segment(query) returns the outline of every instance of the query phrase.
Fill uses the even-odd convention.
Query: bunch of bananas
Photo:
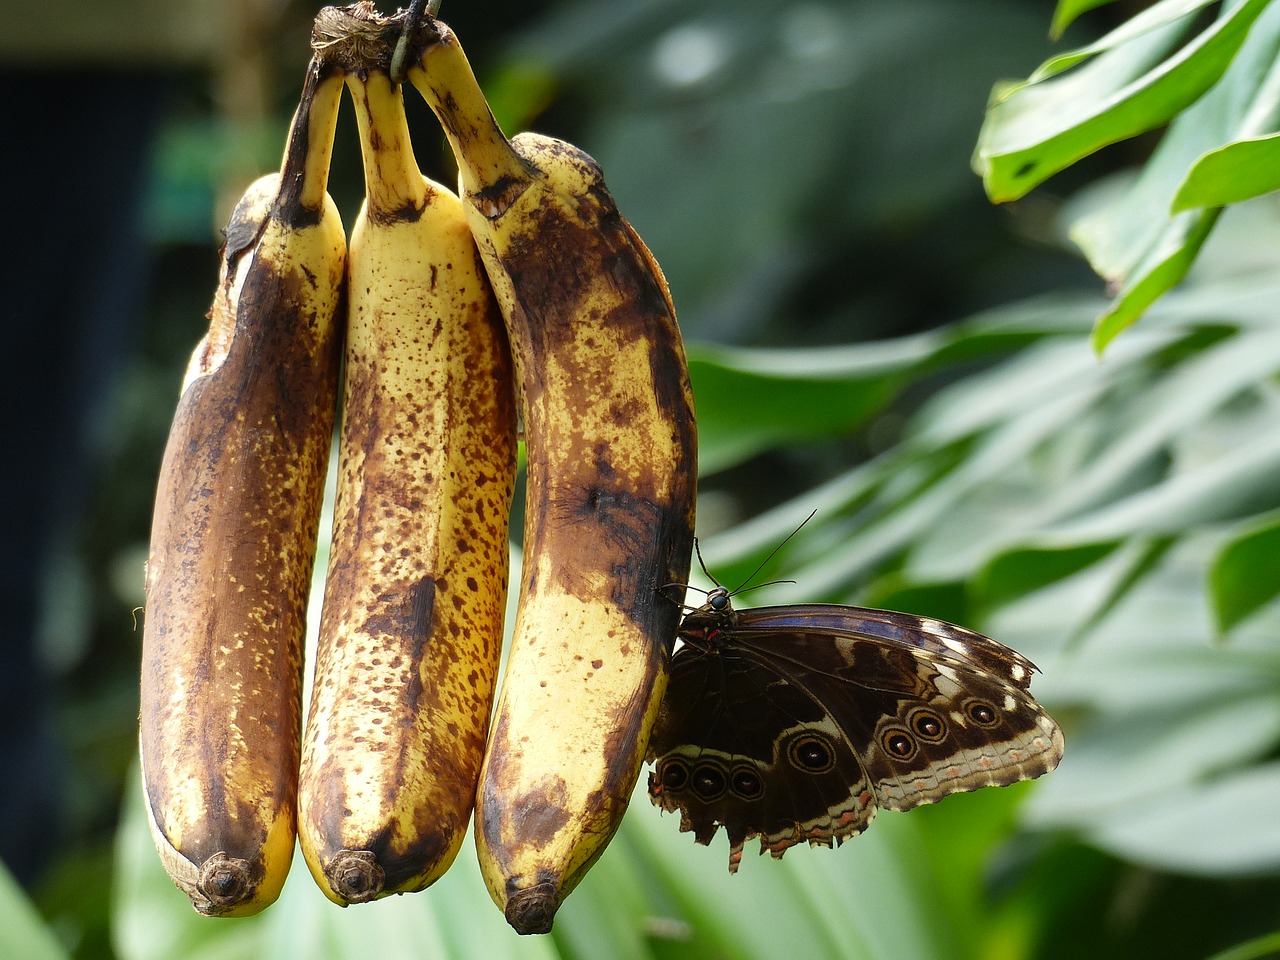
[[[694,417],[685,359],[668,290],[658,265],[612,201],[595,161],[568,143],[532,134],[502,135],[454,33],[433,17],[382,17],[365,2],[317,15],[311,64],[280,172],[252,184],[229,221],[209,327],[187,372],[160,474],[147,572],[141,708],[141,758],[153,837],[170,875],[202,914],[254,914],[278,897],[298,838],[309,869],[326,896],[343,905],[425,888],[452,864],[474,809],[480,867],[493,897],[517,932],[541,932],[614,834],[636,782],[662,694],[681,607],[666,586],[688,578],[697,469]],[[340,388],[339,478],[310,709],[302,725],[304,617],[327,463]],[[356,107],[367,195],[348,239],[325,188],[343,84]],[[459,196],[419,173],[392,61],[399,40],[398,66],[437,114],[460,168]],[[516,469],[517,414],[527,447],[523,578],[505,680],[493,708],[508,572],[508,523]]]

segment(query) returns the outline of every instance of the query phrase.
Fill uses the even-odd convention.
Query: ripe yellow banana
[[[598,857],[616,829],[635,785],[664,686],[681,608],[659,588],[686,581],[691,553],[696,471],[695,419],[683,349],[665,279],[645,245],[618,212],[595,161],[568,143],[527,133],[508,141],[497,126],[454,33],[428,16],[414,41],[409,78],[439,117],[458,161],[467,215],[506,321],[517,374],[528,456],[523,582],[510,655],[477,798],[477,848],[487,886],[513,927],[521,933],[547,932],[559,905]]]
[[[277,898],[293,855],[300,730],[304,620],[337,396],[340,324],[334,322],[342,291],[345,243],[340,216],[325,191],[343,80],[312,64],[280,172],[251,185],[230,219],[208,332],[191,357],[166,449],[158,485],[146,578],[146,608],[141,677],[140,749],[152,834],[169,874],[202,914],[234,916],[255,913]]]
[[[312,699],[304,742],[299,807],[301,844],[309,869],[325,894],[342,905],[424,888],[445,872],[459,849],[473,808],[501,650],[508,568],[508,524],[516,465],[514,382],[503,324],[457,196],[422,176],[414,159],[400,91],[382,69],[367,68],[347,75],[362,141],[367,198],[351,232],[348,275],[349,305],[337,504]],[[353,25],[341,18],[328,28],[341,34]]]

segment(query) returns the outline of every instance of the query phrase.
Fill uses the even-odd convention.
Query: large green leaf
[[[688,345],[689,368],[697,403],[700,431],[700,473],[707,477],[768,449],[849,435],[892,401],[905,384],[929,374],[1007,353],[1017,347],[1066,332],[1077,333],[1086,329],[1095,304],[1091,299],[1054,296],[985,314],[949,328],[897,339],[820,348],[737,348],[698,343]],[[1027,377],[1040,390],[1049,364]],[[1010,398],[988,388],[991,405],[1007,404]],[[1070,377],[1073,367],[1049,374],[1058,380]],[[1082,353],[1075,362],[1086,367],[1094,362]],[[957,408],[972,413],[972,405],[960,404]]]
[[[1173,212],[1200,207],[1222,206],[1243,201],[1280,188],[1280,106],[1280,32],[1273,26],[1280,13],[1269,10],[1261,18],[1238,58],[1244,66],[1238,72],[1234,64],[1230,73],[1242,75],[1236,86],[1252,96],[1236,96],[1236,103],[1227,105],[1239,116],[1232,140],[1202,155],[1187,172],[1170,206]],[[1256,76],[1262,78],[1251,91]]]
[[[1118,291],[1110,308],[1099,318],[1094,334],[1094,347],[1100,351],[1120,332],[1132,324],[1154,301],[1183,279],[1217,220],[1221,205],[1179,202],[1178,197],[1186,190],[1198,191],[1201,199],[1224,180],[1212,163],[1198,174],[1194,172],[1221,147],[1273,130],[1276,120],[1276,55],[1280,47],[1280,9],[1280,5],[1264,10],[1221,80],[1209,92],[1176,119],[1127,195],[1073,224],[1071,234],[1094,266]],[[1218,193],[1234,188],[1217,186]]]
[[[1002,86],[994,93],[974,157],[975,169],[981,174],[989,197],[998,203],[1018,198],[1057,172],[1106,145],[1158,127],[1192,104],[1221,77],[1269,0],[1246,0],[1222,12],[1218,19],[1181,47],[1177,46],[1196,18],[1193,11],[1172,22],[1137,34],[1071,72],[1041,81]]]

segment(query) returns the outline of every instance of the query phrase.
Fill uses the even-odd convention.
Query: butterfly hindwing
[[[650,780],[651,796],[663,809],[681,811],[683,829],[692,831],[699,842],[708,843],[722,825],[730,840],[730,870],[736,870],[744,841],[759,836],[762,848],[780,852],[802,840],[828,844],[860,832],[875,814],[869,781],[854,751],[839,748],[841,734],[822,704],[751,657],[694,656],[688,647],[675,656],[667,695],[651,741],[651,753],[662,755]],[[794,779],[790,769],[798,764],[805,772],[802,781]]]

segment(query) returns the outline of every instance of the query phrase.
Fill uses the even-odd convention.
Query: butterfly
[[[778,858],[800,841],[831,847],[863,831],[879,809],[906,810],[957,793],[1038,777],[1056,768],[1065,747],[1060,727],[1028,692],[1035,665],[1014,650],[968,629],[927,617],[847,605],[799,604],[735,610],[728,589],[717,585],[683,620],[677,633],[683,642],[671,659],[669,683],[649,745],[649,798],[664,811],[680,811],[681,828],[705,846],[723,826],[730,842],[729,871],[737,872],[746,839],[759,837],[761,851]]]

